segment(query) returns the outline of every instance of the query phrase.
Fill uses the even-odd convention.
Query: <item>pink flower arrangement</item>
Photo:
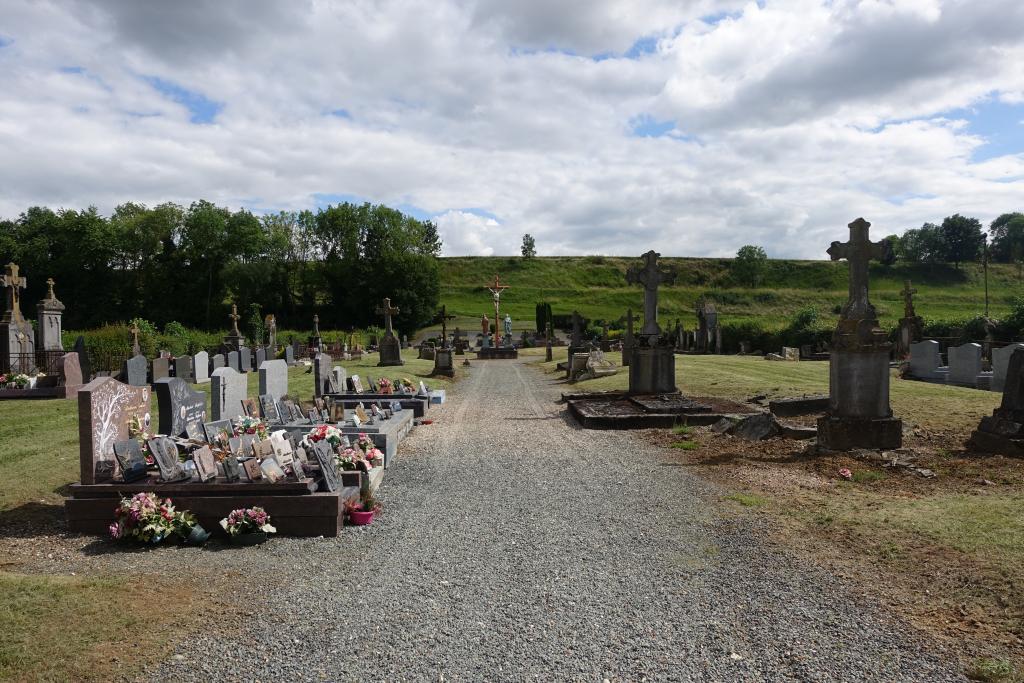
[[[380,377],[378,383],[379,389],[381,394],[392,394],[394,390],[393,383],[388,378]]]
[[[853,475],[850,469],[846,468],[841,468],[838,472],[839,476],[845,480],[851,480]]]
[[[342,470],[349,471],[359,469],[365,469],[365,460],[364,455],[361,450],[352,448],[347,448],[336,454],[335,459],[338,465]]]
[[[340,445],[342,439],[342,435],[341,431],[332,425],[325,424],[316,426],[307,436],[308,441],[312,443],[318,442],[322,440],[327,440],[332,446],[336,446]]]
[[[240,436],[244,434],[256,435],[259,439],[263,440],[268,437],[268,429],[266,423],[258,418],[249,416],[240,416],[235,419],[234,436]]]
[[[220,525],[231,536],[258,532],[269,533],[276,533],[276,528],[270,524],[270,517],[262,507],[253,507],[234,510],[230,512],[227,518],[221,520]]]
[[[365,454],[369,452],[369,450],[375,448],[375,445],[372,439],[365,433],[359,433],[357,436],[356,446]]]
[[[176,529],[176,522],[183,513],[176,512],[170,499],[161,499],[151,492],[137,493],[132,499],[122,498],[115,512],[116,521],[108,527],[111,537],[116,540],[134,540],[146,543],[159,543],[173,533]]]

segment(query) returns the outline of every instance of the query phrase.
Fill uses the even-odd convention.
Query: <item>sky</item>
[[[742,244],[761,244],[772,257],[823,258],[831,240],[847,238],[846,224],[863,215],[877,239],[957,212],[989,222],[1003,212],[1024,210],[1024,3],[1019,0],[515,0],[287,0],[192,0],[185,2],[0,0],[0,217],[13,218],[30,206],[97,207],[105,214],[125,201],[188,203],[199,198],[259,212],[312,208],[343,200],[386,204],[438,224],[446,256],[518,254],[523,233],[534,235],[539,255],[637,255],[650,249],[672,256],[732,256]]]

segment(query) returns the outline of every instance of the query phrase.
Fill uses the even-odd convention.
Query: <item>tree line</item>
[[[14,220],[0,220],[0,263],[16,262],[30,283],[23,297],[23,313],[34,319],[33,303],[45,296],[47,277],[56,280],[56,295],[66,304],[65,327],[82,329],[139,317],[163,326],[172,321],[203,330],[227,329],[232,302],[242,314],[256,304],[277,317],[279,327],[310,330],[315,313],[324,328],[349,329],[382,322],[375,310],[385,296],[402,311],[393,321],[399,332],[409,334],[430,322],[438,306],[441,285],[437,260],[442,244],[435,224],[382,205],[341,203],[318,209],[256,215],[245,209],[234,211],[200,199],[187,207],[169,202],[152,207],[132,202],[118,205],[110,216],[101,215],[94,206],[84,210],[31,207]]]
[[[992,221],[986,234],[982,224],[978,219],[957,214],[945,218],[941,224],[926,222],[919,228],[906,230],[901,236],[890,236],[897,258],[905,261],[930,263],[951,262],[958,268],[960,263],[978,261],[987,255],[991,262],[1013,263],[1024,264],[1024,212],[1003,213]]]

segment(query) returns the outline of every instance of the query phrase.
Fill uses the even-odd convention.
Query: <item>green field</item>
[[[641,287],[626,284],[625,271],[640,258],[592,257],[461,257],[440,259],[442,301],[464,329],[477,330],[480,314],[494,315],[491,297],[485,286],[497,273],[510,287],[502,296],[502,310],[511,313],[517,329],[533,324],[536,302],[549,301],[556,316],[578,310],[586,318],[616,320],[630,307],[639,315],[642,301]],[[754,321],[771,330],[783,328],[798,309],[813,305],[826,320],[847,298],[847,267],[846,262],[771,260],[760,288],[737,287],[730,277],[730,259],[690,258],[664,258],[661,262],[679,267],[677,284],[661,288],[659,301],[663,323],[680,318],[686,328],[694,329],[694,302],[703,294],[715,300],[722,323]],[[901,292],[905,279],[911,279],[918,292],[915,298],[917,313],[927,319],[953,320],[972,317],[984,313],[984,279],[981,264],[963,264],[960,271],[947,264],[896,264],[892,266],[871,266],[871,297],[885,326],[894,326],[903,312]],[[1024,293],[1015,265],[995,264],[989,270],[990,310],[994,318],[1007,313],[1014,298]]]

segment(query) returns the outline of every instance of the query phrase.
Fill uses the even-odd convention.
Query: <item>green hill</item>
[[[640,258],[590,256],[586,257],[454,257],[441,259],[441,299],[462,327],[475,331],[481,313],[493,317],[491,297],[485,286],[497,273],[510,287],[502,296],[502,311],[512,314],[517,329],[533,324],[536,302],[549,301],[555,314],[568,314],[575,310],[591,320],[616,320],[630,307],[640,313],[642,298],[641,287],[626,284],[625,271]],[[798,310],[811,306],[817,309],[823,321],[832,322],[838,307],[847,300],[847,262],[783,260],[770,260],[761,287],[751,288],[736,285],[730,274],[731,259],[693,258],[663,258],[660,262],[678,267],[679,275],[675,285],[661,288],[660,303],[663,325],[679,317],[687,329],[695,327],[694,302],[703,294],[716,302],[722,323],[754,322],[768,331],[784,328]],[[894,326],[903,312],[901,292],[905,278],[916,288],[915,303],[918,314],[929,320],[962,320],[984,313],[984,278],[981,264],[962,264],[960,271],[947,264],[896,264],[891,266],[873,265],[871,271],[871,296],[884,326]],[[1013,299],[1024,292],[1016,266],[996,263],[989,268],[990,312],[997,318],[1009,312]]]

